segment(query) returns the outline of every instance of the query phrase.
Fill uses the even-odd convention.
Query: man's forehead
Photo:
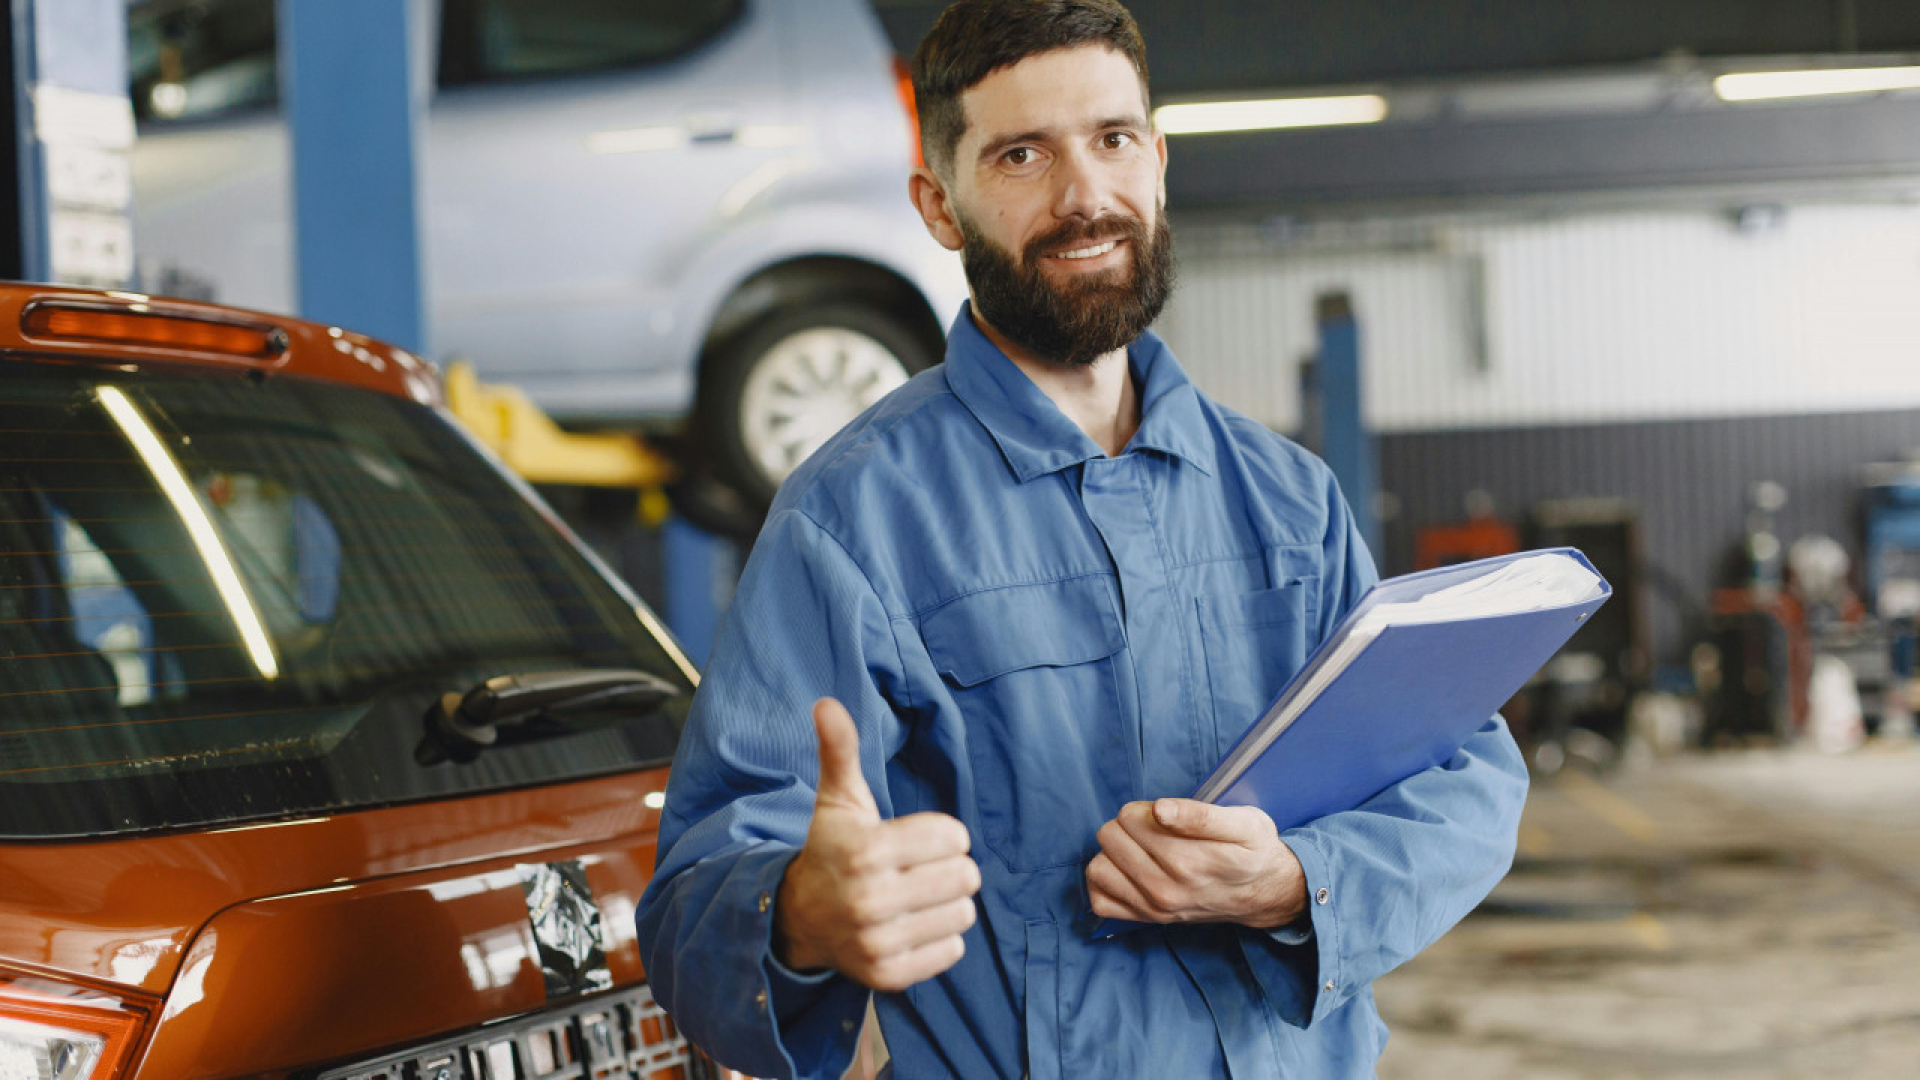
[[[986,140],[1021,131],[1070,130],[1123,117],[1145,119],[1146,103],[1139,75],[1127,57],[1118,51],[1096,43],[1034,54],[1012,65],[996,69],[960,95],[967,126],[961,144],[977,146]]]

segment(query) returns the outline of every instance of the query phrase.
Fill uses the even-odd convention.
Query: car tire
[[[764,511],[782,480],[823,442],[875,401],[936,361],[939,343],[926,341],[906,320],[879,307],[844,303],[825,303],[785,308],[765,316],[712,351],[704,368],[697,443],[715,477],[738,492],[745,502]]]

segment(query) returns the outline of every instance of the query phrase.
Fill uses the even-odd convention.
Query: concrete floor
[[[1595,779],[1574,772],[1536,783],[1525,814],[1517,866],[1482,908],[1422,956],[1377,984],[1376,993],[1393,1035],[1379,1069],[1380,1080],[1642,1080],[1654,1078],[1909,1080],[1920,1075],[1920,748],[1905,743],[1829,758],[1806,750],[1752,751],[1665,759]]]

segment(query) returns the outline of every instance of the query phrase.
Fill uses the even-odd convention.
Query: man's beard
[[[1174,286],[1174,266],[1171,232],[1164,213],[1159,215],[1149,244],[1144,223],[1132,216],[1069,221],[1026,245],[1017,264],[1009,251],[978,231],[966,217],[955,215],[963,236],[963,263],[978,314],[987,324],[1035,356],[1062,366],[1085,366],[1135,340],[1159,315]],[[1049,254],[1094,245],[1110,239],[1125,240],[1132,255],[1129,266],[1055,281],[1042,272],[1041,260]]]

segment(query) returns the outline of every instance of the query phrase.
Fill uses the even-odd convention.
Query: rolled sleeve
[[[864,1009],[865,989],[830,972],[815,978],[791,973],[772,960],[772,905],[758,902],[774,895],[794,851],[767,844],[708,860],[680,874],[671,892],[640,912],[643,942],[650,931],[657,943],[647,956],[649,978],[656,996],[694,1042],[730,1066],[768,1077],[839,1075],[851,1059],[853,1037],[836,1037],[841,1013],[857,1022]],[[658,931],[668,923],[689,928],[676,942]]]
[[[868,989],[837,973],[795,973],[773,956],[773,927],[780,881],[807,836],[818,774],[818,752],[809,710],[814,700],[831,695],[846,705],[859,731],[863,769],[883,815],[892,816],[882,764],[899,747],[899,723],[881,687],[898,676],[890,619],[863,574],[834,539],[801,513],[789,511],[769,522],[748,565],[677,751],[659,838],[657,870],[639,906],[636,927],[654,994],[690,1039],[728,1067],[763,1077],[839,1077],[853,1060]]]
[[[1431,944],[1474,908],[1510,868],[1528,782],[1524,762],[1502,719],[1495,716],[1447,762],[1402,781],[1354,810],[1333,814],[1281,835],[1300,861],[1306,878],[1312,935],[1309,941],[1288,943],[1268,933],[1243,936],[1243,945],[1256,978],[1283,1021],[1304,1028]]]
[[[1280,835],[1300,863],[1305,877],[1308,897],[1308,910],[1295,922],[1269,930],[1245,930],[1239,940],[1244,957],[1270,1006],[1283,1022],[1304,1029],[1314,1016],[1319,995],[1323,994],[1321,972],[1326,971],[1338,987],[1338,940],[1341,933],[1326,860],[1311,840],[1295,829]],[[1315,903],[1323,890],[1329,902]]]

